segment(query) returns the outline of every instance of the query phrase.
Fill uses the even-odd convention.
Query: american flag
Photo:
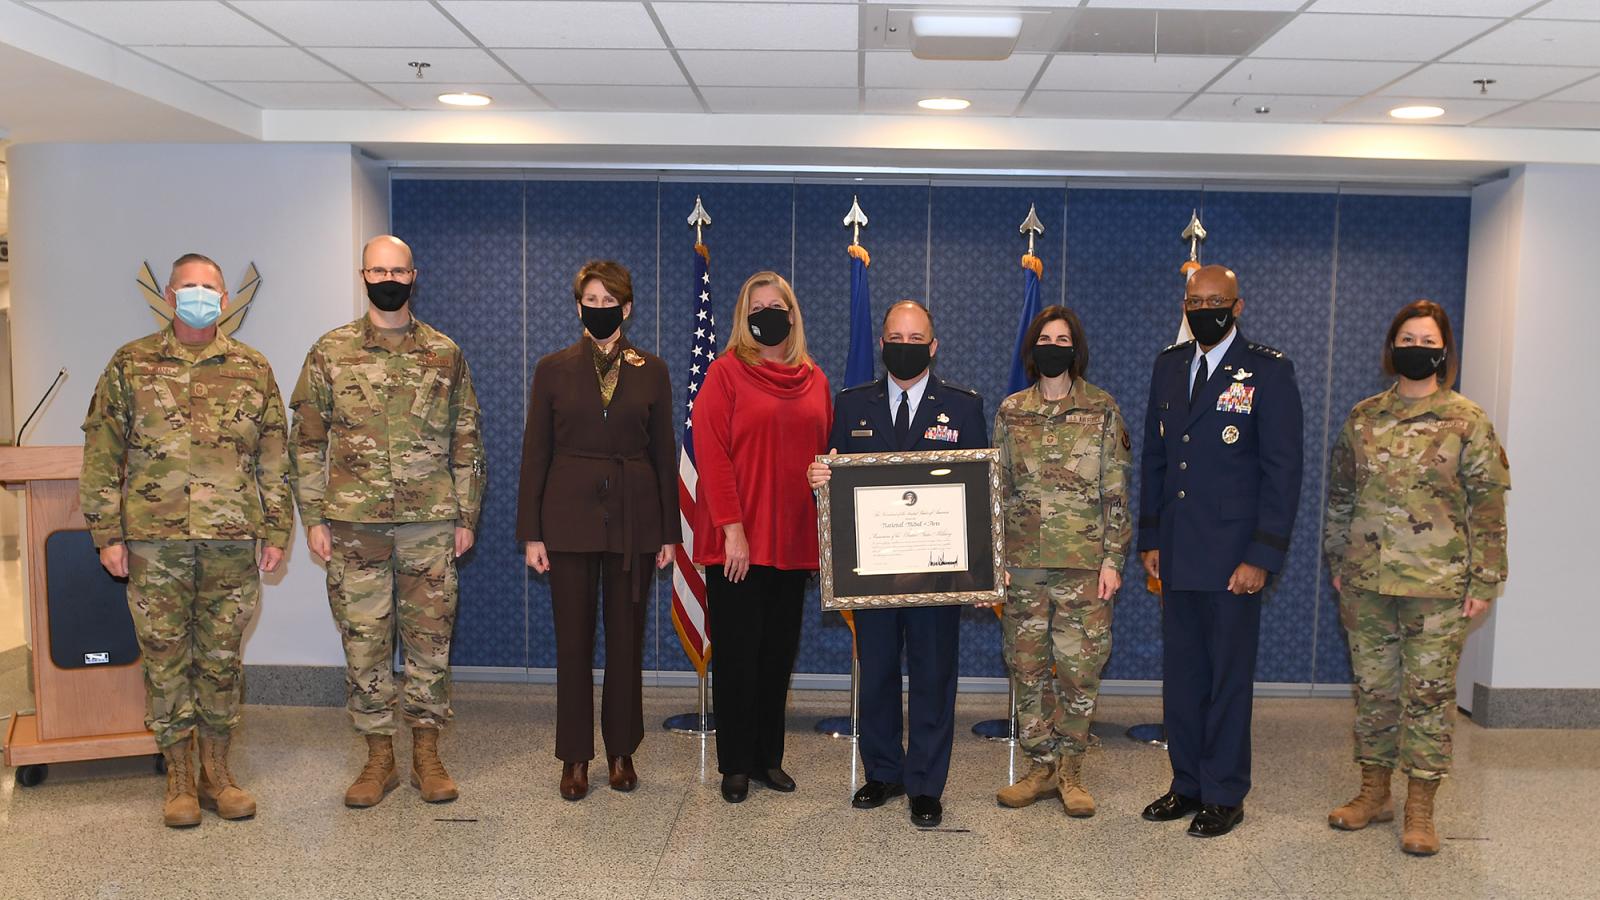
[[[697,243],[694,248],[695,278],[693,284],[696,295],[689,374],[685,397],[683,441],[679,464],[678,490],[683,541],[677,548],[673,579],[672,620],[686,654],[700,675],[704,677],[711,650],[707,622],[706,590],[702,574],[693,563],[694,539],[692,527],[698,477],[693,447],[692,411],[707,370],[716,353],[715,319],[711,300],[708,264],[709,252],[704,244]]]

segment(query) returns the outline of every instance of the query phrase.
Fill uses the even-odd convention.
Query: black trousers
[[[856,637],[860,668],[859,750],[868,779],[903,784],[910,795],[941,797],[947,780],[953,741],[957,686],[960,606],[860,610],[855,613]],[[902,747],[901,660],[903,651],[910,685],[906,712],[910,733]]]
[[[1240,805],[1251,787],[1251,721],[1261,608],[1260,594],[1240,596],[1227,591],[1172,591],[1163,597],[1164,721],[1173,776],[1171,790],[1210,804]]]
[[[782,766],[787,694],[798,647],[806,582],[810,572],[752,565],[744,581],[729,583],[721,565],[707,567],[706,574],[710,638],[712,643],[713,691],[719,771],[723,774],[751,774]]]
[[[593,759],[593,668],[598,590],[603,585],[606,662],[602,695],[601,728],[607,756],[633,755],[643,737],[641,670],[643,641],[654,557],[648,553],[634,556],[632,572],[624,572],[622,554],[598,552],[576,553],[551,552],[549,573],[557,648],[557,700],[556,757],[569,764]]]

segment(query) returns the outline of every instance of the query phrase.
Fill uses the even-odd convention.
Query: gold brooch
[[[644,365],[645,361],[643,357],[632,348],[629,348],[623,351],[623,360],[630,365],[637,367]]]

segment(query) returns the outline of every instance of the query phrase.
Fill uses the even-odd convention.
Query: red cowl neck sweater
[[[750,564],[793,570],[817,570],[819,554],[815,503],[806,476],[806,468],[816,455],[826,453],[833,412],[829,382],[820,367],[767,362],[750,366],[731,354],[716,358],[709,367],[692,412],[694,450],[698,474],[694,518],[694,562],[701,565],[725,564],[723,525],[741,522],[750,546]]]

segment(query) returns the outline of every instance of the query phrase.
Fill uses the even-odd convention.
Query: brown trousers
[[[551,552],[549,574],[557,649],[557,700],[556,757],[570,764],[594,758],[593,697],[593,670],[596,618],[602,587],[605,642],[605,673],[602,692],[601,731],[608,757],[634,754],[643,737],[642,689],[641,685],[642,651],[653,566],[652,554],[635,555],[632,572],[624,572],[621,554],[598,552],[576,553]]]

